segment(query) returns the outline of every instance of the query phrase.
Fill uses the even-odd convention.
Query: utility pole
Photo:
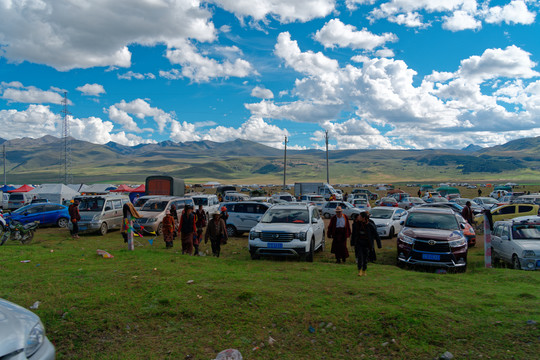
[[[327,183],[330,184],[329,177],[329,164],[328,147],[328,130],[325,131],[325,135],[326,153],[326,161],[327,179]]]
[[[287,136],[285,136],[284,143],[285,147],[284,148],[284,172],[283,177],[284,175],[283,182],[283,190],[287,189],[286,188],[286,170],[287,152],[287,145],[288,141]]]
[[[3,145],[3,159],[4,177],[4,188],[7,184],[6,171],[6,147],[4,143]]]
[[[66,185],[70,183],[72,179],[70,172],[71,170],[71,144],[70,139],[69,120],[68,115],[70,115],[68,108],[68,103],[67,92],[64,92],[64,96],[62,102],[63,108],[61,112],[63,116],[63,126],[62,130],[63,144],[63,159],[62,157],[64,174],[63,175],[63,183]]]

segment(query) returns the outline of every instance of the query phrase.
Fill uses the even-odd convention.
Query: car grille
[[[269,242],[288,242],[292,241],[294,237],[292,233],[287,233],[267,232],[263,232],[262,235],[262,241]]]
[[[414,250],[419,251],[425,252],[444,253],[449,253],[450,249],[449,245],[447,241],[422,240],[421,240],[416,239],[414,245]],[[432,246],[430,242],[434,243]]]

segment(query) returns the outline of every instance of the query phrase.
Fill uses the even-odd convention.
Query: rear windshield
[[[307,209],[269,209],[265,214],[261,220],[262,223],[308,223],[309,219],[309,214]]]
[[[97,211],[101,211],[103,208],[105,201],[105,199],[101,198],[86,198],[82,199],[79,199],[80,204],[79,205],[79,211],[83,212],[88,211],[94,212]]]
[[[457,220],[453,214],[441,214],[419,213],[415,213],[413,212],[408,215],[405,226],[409,227],[418,228],[426,228],[448,230],[459,230],[459,226]]]
[[[141,211],[161,212],[163,212],[166,208],[169,202],[170,201],[149,201],[145,203],[141,209]]]
[[[529,224],[525,225],[512,225],[512,236],[514,240],[540,240],[540,224]]]
[[[22,194],[11,194],[9,198],[9,200],[16,200],[16,201],[20,200],[24,200],[24,198]]]
[[[197,206],[201,205],[206,206],[208,205],[208,198],[200,197],[194,197],[192,198],[195,205]]]

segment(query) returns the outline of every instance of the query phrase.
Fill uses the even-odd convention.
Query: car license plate
[[[88,230],[87,229],[87,227],[85,226],[79,226],[79,230],[82,231]]]
[[[439,261],[440,259],[440,255],[436,254],[424,254],[426,253],[422,254],[422,259],[427,260],[435,260]]]
[[[272,248],[281,249],[283,246],[283,244],[281,243],[268,243],[268,248]]]

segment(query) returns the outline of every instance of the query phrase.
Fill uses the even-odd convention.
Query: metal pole
[[[487,268],[491,268],[492,266],[491,239],[491,219],[489,219],[490,215],[488,210],[484,210],[484,249],[485,267]]]
[[[4,186],[8,185],[7,184],[6,171],[6,147],[4,143],[3,146],[3,159],[4,177]]]
[[[287,157],[286,159],[287,153],[287,136],[285,136],[284,145],[285,143],[284,154],[284,171],[283,186],[283,190],[287,189],[286,188],[286,165]]]
[[[326,161],[327,179],[327,183],[330,184],[329,177],[329,165],[328,148],[328,132],[326,129],[325,134],[326,152]]]

